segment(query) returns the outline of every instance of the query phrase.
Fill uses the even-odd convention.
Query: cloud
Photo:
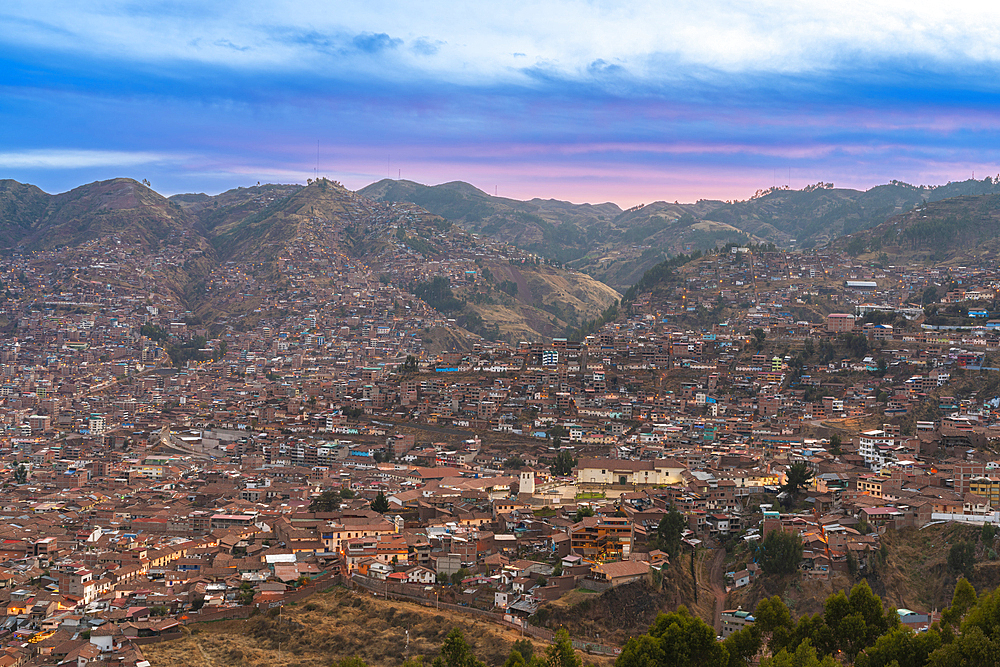
[[[391,49],[395,49],[403,43],[401,39],[391,37],[385,33],[361,33],[353,38],[352,43],[357,50],[372,54],[376,54]]]
[[[436,55],[441,50],[439,49],[447,43],[440,40],[432,40],[426,37],[422,37],[415,40],[410,48],[417,54],[424,56]]]
[[[223,39],[221,40],[217,40],[214,44],[218,46],[238,51],[247,51],[251,48],[248,46],[243,46],[237,45],[228,40]]]
[[[79,169],[97,167],[129,167],[153,163],[176,162],[184,159],[182,156],[162,153],[97,150],[52,149],[37,149],[20,151],[0,152],[0,167],[8,169]]]
[[[611,75],[624,73],[624,68],[619,65],[609,63],[602,59],[596,59],[587,66],[587,71],[593,75]]]
[[[136,3],[132,0],[104,0],[98,9],[87,3],[69,6],[57,0],[7,0],[0,23],[19,27],[0,34],[0,45],[41,47],[149,62],[188,60],[208,65],[273,66],[320,71],[329,64],[309,57],[313,53],[345,48],[372,55],[394,50],[409,42],[407,65],[436,81],[464,83],[471,76],[490,85],[521,82],[524,74],[510,64],[521,55],[550,64],[555,74],[573,80],[628,63],[631,78],[649,85],[698,76],[774,74],[826,76],[833,72],[876,72],[884,62],[920,63],[923,70],[961,73],[962,78],[989,79],[1000,61],[1000,7],[973,4],[944,7],[930,2],[823,0],[792,5],[778,0],[662,3],[654,0],[610,4],[583,0],[547,0],[529,4],[489,5],[447,0],[419,7],[403,0],[375,3],[346,0],[334,15],[320,0],[251,0],[238,6],[222,2]],[[301,37],[297,40],[274,39],[276,25]],[[445,43],[449,45],[447,58],[426,59]],[[657,66],[664,61],[676,65],[670,70]],[[253,44],[251,57],[243,50]]]

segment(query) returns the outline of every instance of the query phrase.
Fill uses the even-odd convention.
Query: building
[[[826,331],[830,333],[845,333],[853,331],[856,317],[852,314],[836,313],[832,313],[827,316],[826,325]]]
[[[596,565],[591,569],[590,578],[594,581],[612,587],[649,579],[651,570],[648,561],[621,561]]]
[[[743,611],[740,606],[735,610],[731,610],[723,611],[721,615],[721,635],[723,639],[734,633],[739,631],[755,622],[754,618],[748,611]]]
[[[577,466],[577,482],[585,484],[650,485],[667,485],[683,482],[681,475],[687,467],[674,459],[643,460],[639,461],[611,459],[587,458],[580,460]]]

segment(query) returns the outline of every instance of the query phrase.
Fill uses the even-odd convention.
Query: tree
[[[830,439],[830,453],[835,456],[839,456],[842,455],[842,437],[838,434],[833,434]]]
[[[951,606],[943,611],[941,615],[942,622],[949,624],[957,628],[965,615],[977,602],[977,598],[975,590],[966,578],[963,577],[958,580],[955,587]]]
[[[512,646],[512,652],[517,650],[526,662],[530,662],[534,654],[534,644],[528,639],[518,639]]]
[[[952,545],[948,557],[948,566],[951,571],[957,574],[962,574],[967,578],[971,577],[972,572],[975,561],[975,544],[968,541],[963,541]]]
[[[255,593],[253,586],[247,582],[243,582],[240,586],[239,590],[237,594],[237,598],[241,605],[246,606],[253,604]]]
[[[485,664],[475,657],[466,641],[462,632],[459,628],[454,628],[447,636],[441,648],[439,656],[433,662],[433,667],[485,667]]]
[[[350,656],[342,659],[334,664],[334,667],[367,667],[367,663],[361,658],[357,656]]]
[[[467,578],[472,574],[468,569],[463,567],[458,570],[451,575],[451,580],[452,584],[457,585],[461,584],[462,581]]]
[[[758,547],[757,561],[765,574],[790,574],[796,571],[802,559],[803,548],[801,539],[798,534],[779,530],[771,530]]]
[[[375,498],[371,503],[371,507],[373,511],[383,514],[390,509],[389,503],[384,493],[380,490]]]
[[[331,512],[339,509],[342,495],[335,490],[324,490],[318,497],[314,498],[309,507],[309,512]]]
[[[530,663],[530,660],[526,660],[520,652],[515,648],[512,649],[503,667],[529,667]]]
[[[919,633],[901,624],[878,638],[873,646],[858,654],[855,661],[856,667],[888,667],[894,663],[902,667],[922,667],[927,664],[929,656],[941,646],[941,635],[935,630]]]
[[[754,337],[755,341],[754,340],[755,347],[758,352],[762,350],[766,337],[766,333],[763,328],[756,328],[751,331],[752,336]]]
[[[568,632],[565,628],[562,628],[555,633],[554,644],[547,649],[544,662],[546,667],[583,667],[582,661],[574,649],[570,638]]]
[[[786,479],[785,484],[781,487],[782,491],[787,493],[793,498],[798,494],[799,489],[806,488],[812,481],[814,477],[814,471],[805,463],[800,461],[792,464],[786,473]]]
[[[407,355],[406,359],[402,367],[403,373],[412,373],[418,371],[418,361],[416,357],[412,355]]]
[[[594,510],[589,506],[584,505],[579,507],[576,511],[574,521],[579,522],[584,518],[589,517],[593,517],[595,514]]]
[[[550,467],[551,474],[558,476],[566,476],[571,475],[577,463],[576,459],[569,451],[559,451]]]
[[[761,633],[753,624],[731,634],[722,642],[728,653],[728,662],[726,667],[745,667],[750,664],[760,651],[761,645]]]
[[[841,591],[826,599],[823,620],[831,631],[835,646],[844,652],[852,660],[866,647],[874,646],[878,638],[900,623],[895,610],[886,612],[879,597],[873,593],[867,582],[863,581],[852,587],[849,597]],[[834,647],[829,645],[828,652],[832,652]]]
[[[716,638],[714,629],[699,618],[693,616],[682,604],[676,612],[659,614],[647,634],[629,639],[616,662],[614,667],[704,667],[728,664],[728,651]]]
[[[818,656],[816,648],[812,646],[811,641],[806,638],[793,652],[783,649],[772,657],[761,661],[761,667],[839,667],[839,664],[831,656],[827,655],[822,658]]]
[[[675,558],[680,552],[681,546],[681,537],[686,525],[684,515],[671,506],[670,510],[663,516],[657,527],[657,540],[659,547],[668,553],[671,558]]]
[[[502,464],[504,469],[519,469],[525,466],[526,464],[523,458],[518,455],[514,455],[506,459]]]
[[[794,627],[789,609],[780,596],[775,595],[770,598],[766,598],[760,601],[755,609],[754,616],[756,620],[754,626],[760,633],[761,642],[767,644],[769,652],[776,653],[788,643],[789,637]]]
[[[23,463],[19,463],[14,471],[14,480],[16,484],[27,484],[27,470]]]

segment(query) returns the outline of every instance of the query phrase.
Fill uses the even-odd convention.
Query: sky
[[[121,176],[148,180],[160,193],[217,192],[261,182],[303,182],[320,174],[357,189],[387,176],[434,184],[461,179],[500,196],[617,203],[624,207],[656,200],[746,199],[757,190],[784,184],[796,189],[820,181],[864,189],[896,179],[920,185],[1000,174],[1000,4],[837,0],[802,2],[616,2],[548,0],[526,3],[474,3],[467,0],[291,2],[185,0],[95,1],[5,0],[0,6],[0,175],[59,193],[88,182]]]

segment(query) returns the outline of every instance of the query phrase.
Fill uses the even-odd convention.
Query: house
[[[733,574],[733,588],[738,588],[749,585],[751,581],[751,576],[748,570],[745,569]]]
[[[603,584],[606,589],[642,580],[649,581],[651,569],[649,563],[645,561],[621,561],[595,565],[591,568],[589,579],[598,584]]]
[[[422,566],[415,566],[405,571],[406,579],[407,583],[422,584],[435,584],[437,576],[433,570]]]
[[[735,610],[731,610],[723,611],[721,615],[721,622],[722,628],[721,635],[724,639],[730,635],[741,630],[745,627],[754,623],[755,619],[749,612],[743,611],[740,606]]]

